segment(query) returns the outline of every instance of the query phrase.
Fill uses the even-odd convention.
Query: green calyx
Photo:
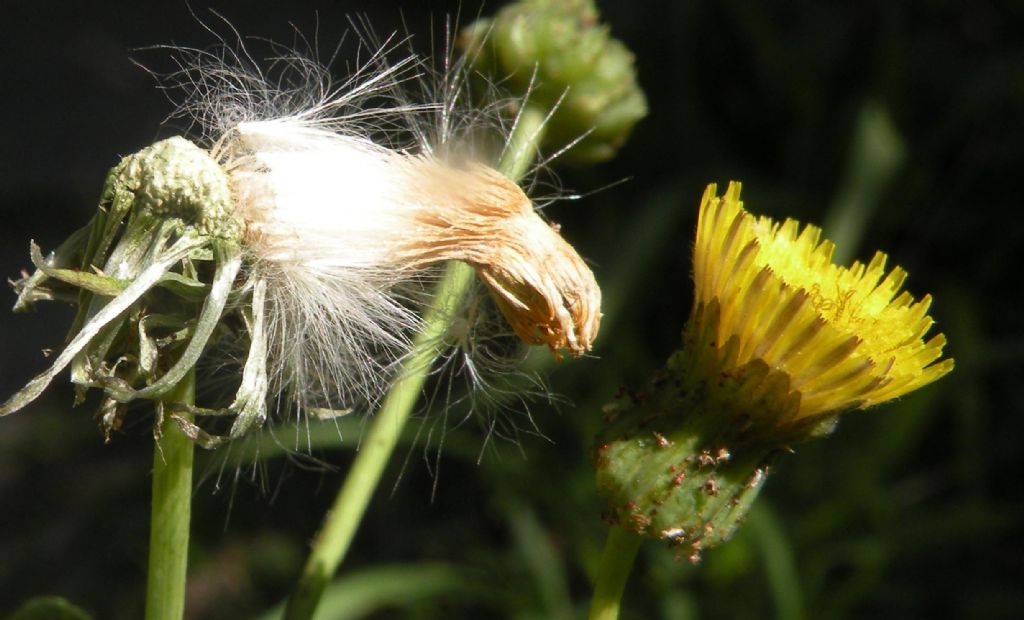
[[[623,391],[617,399],[604,407],[604,427],[598,437],[594,457],[598,490],[609,506],[609,520],[626,530],[680,547],[695,562],[701,551],[727,539],[741,523],[764,483],[774,458],[801,442],[827,436],[834,428],[839,411],[805,418],[799,415],[801,394],[791,388],[790,376],[759,359],[737,364],[739,342],[734,336],[719,347],[717,339],[720,311],[717,299],[707,305],[697,304],[683,334],[683,347],[670,358],[665,368],[640,391]]]
[[[625,391],[604,409],[606,425],[598,437],[594,454],[598,491],[609,505],[608,517],[614,524],[645,537],[661,540],[677,548],[693,561],[698,561],[701,551],[723,542],[736,530],[763,485],[775,457],[797,441],[809,438],[812,427],[774,426],[764,423],[766,410],[786,410],[792,397],[786,379],[760,366],[716,372],[703,351],[689,342],[687,347],[673,355],[665,369],[640,391]]]
[[[604,408],[606,426],[598,438],[594,456],[598,490],[609,506],[608,518],[617,525],[640,535],[661,540],[679,548],[695,562],[701,551],[726,540],[736,528],[764,483],[775,449],[760,445],[745,443],[730,435],[718,412],[706,402],[700,390],[689,389],[678,377],[671,376],[672,366],[670,361],[669,375],[658,378],[639,392],[627,393]]]
[[[554,110],[546,127],[545,142],[556,149],[579,140],[564,156],[580,164],[609,160],[624,142],[635,124],[647,114],[646,98],[637,83],[632,54],[626,46],[611,36],[608,28],[599,23],[597,10],[592,0],[524,0],[504,7],[494,18],[479,20],[462,31],[460,43],[473,60],[473,70],[518,95],[527,97],[531,105]]]

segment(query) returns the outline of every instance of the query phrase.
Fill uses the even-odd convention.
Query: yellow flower
[[[952,358],[939,361],[946,338],[940,334],[924,340],[934,321],[927,315],[931,296],[915,300],[908,292],[899,292],[908,273],[897,266],[886,274],[886,255],[878,251],[867,266],[856,261],[848,268],[831,263],[834,244],[821,238],[821,229],[789,219],[780,224],[764,216],[757,218],[746,212],[740,199],[741,183],[731,182],[724,196],[718,198],[715,184],[709,185],[702,199],[694,254],[695,304],[688,331],[695,345],[713,353],[716,364],[694,363],[694,372],[736,372],[750,365],[761,366],[771,374],[784,373],[788,395],[784,406],[774,407],[775,426],[807,421],[831,413],[871,406],[900,396],[942,377],[954,368]]]
[[[625,390],[604,408],[604,425],[593,452],[598,490],[608,504],[608,520],[636,534],[663,540],[697,562],[701,552],[727,539],[739,526],[763,485],[775,460],[797,443],[828,434],[840,412],[885,402],[938,379],[953,368],[952,358],[939,361],[946,339],[940,334],[924,340],[934,321],[927,314],[930,296],[917,300],[900,289],[907,275],[900,267],[886,272],[886,255],[877,252],[868,265],[837,266],[831,262],[834,244],[821,238],[821,230],[789,219],[781,224],[746,213],[740,200],[740,184],[731,182],[724,196],[718,197],[715,184],[708,187],[702,200],[694,253],[695,301],[681,349],[671,356],[664,369],[639,391]]]

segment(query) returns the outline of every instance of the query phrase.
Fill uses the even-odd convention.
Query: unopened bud
[[[600,24],[597,9],[591,0],[525,0],[505,6],[494,18],[478,20],[463,31],[460,43],[475,58],[474,67],[478,73],[500,83],[517,96],[526,96],[529,102],[542,108],[555,110],[546,127],[545,142],[556,149],[585,136],[565,155],[570,160],[583,163],[609,160],[624,142],[635,124],[648,113],[646,99],[637,82],[633,55],[623,43],[611,36],[608,27]]]

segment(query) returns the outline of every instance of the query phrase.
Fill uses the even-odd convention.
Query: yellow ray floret
[[[790,422],[852,408],[862,408],[890,400],[936,380],[953,369],[953,359],[938,361],[947,339],[941,334],[924,339],[934,321],[927,315],[931,296],[916,300],[908,293],[899,291],[908,273],[897,267],[886,273],[886,255],[878,251],[867,265],[857,262],[846,268],[832,263],[834,243],[821,238],[821,229],[789,219],[780,224],[766,217],[756,218],[744,210],[740,197],[741,184],[733,182],[721,198],[712,183],[705,192],[701,204],[694,256],[695,306],[690,330],[706,345],[718,352],[718,370],[727,373],[755,365],[766,365],[768,371],[785,373],[792,405],[786,415]]]

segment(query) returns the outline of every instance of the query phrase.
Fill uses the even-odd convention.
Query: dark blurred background
[[[1024,618],[1024,497],[1021,492],[1024,335],[1020,255],[1024,242],[1020,178],[1024,168],[1024,3],[973,1],[860,2],[598,1],[614,33],[632,47],[651,111],[617,159],[589,169],[556,169],[566,189],[585,193],[630,179],[578,201],[557,202],[546,210],[590,261],[604,289],[606,318],[594,358],[556,365],[546,378],[562,404],[534,401],[529,408],[540,432],[489,441],[471,425],[449,432],[444,448],[408,437],[390,468],[327,606],[330,618],[582,618],[605,531],[589,465],[589,448],[604,403],[621,383],[640,384],[676,349],[691,299],[689,251],[698,200],[706,183],[742,179],[747,207],[753,212],[822,223],[861,260],[881,248],[910,271],[910,292],[935,294],[933,312],[958,366],[945,380],[894,403],[843,418],[835,435],[782,460],[745,528],[697,567],[652,544],[643,549],[627,593],[625,618]],[[379,34],[408,30],[425,53],[448,13],[468,22],[481,10],[475,2],[352,2],[226,3],[5,3],[0,13],[0,274],[13,278],[28,265],[28,240],[52,249],[93,212],[107,170],[122,156],[176,132],[160,124],[172,108],[150,75],[131,63],[155,58],[136,48],[169,43],[206,47],[216,42],[196,19],[217,23],[209,8],[222,12],[239,32],[290,44],[298,30],[330,49],[347,28],[346,14],[365,13]],[[73,410],[67,382],[59,381],[32,407],[0,421],[0,616],[31,595],[61,594],[100,618],[141,618],[145,577],[151,449],[148,421],[142,413],[106,446],[88,406]],[[335,429],[315,452],[322,465],[266,450],[255,465],[243,452],[201,455],[195,501],[188,610],[191,618],[254,618],[284,598],[358,443],[358,419],[339,440]],[[0,318],[0,397],[5,398],[46,365],[40,349],[59,346],[72,309],[44,303],[35,314]],[[503,414],[530,430],[519,407]]]

